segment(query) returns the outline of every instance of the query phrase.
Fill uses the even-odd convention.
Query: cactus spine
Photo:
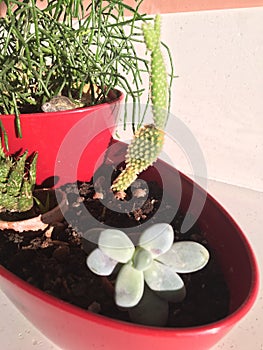
[[[165,64],[161,49],[160,35],[161,29],[160,16],[156,15],[154,25],[150,24],[144,24],[143,27],[144,38],[147,49],[151,52],[151,70],[150,79],[151,95],[153,118],[153,124],[147,125],[140,127],[134,135],[132,142],[128,147],[125,159],[126,166],[122,173],[117,177],[112,186],[112,191],[125,191],[136,179],[139,173],[148,168],[156,160],[162,149],[164,141],[164,134],[163,130],[166,123],[168,114],[167,110],[168,92],[167,76]]]
[[[36,178],[36,170],[37,154],[35,154],[30,164],[27,163],[27,159],[28,151],[24,152],[17,160],[13,160],[12,158],[5,155],[1,146],[0,147],[0,212],[6,212],[4,211],[15,212],[23,212],[28,210],[32,208],[33,204],[33,196],[32,192],[35,184]]]

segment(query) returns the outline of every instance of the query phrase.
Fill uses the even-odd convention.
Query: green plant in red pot
[[[163,326],[167,325],[169,310],[168,302],[179,303],[184,299],[186,294],[184,283],[182,279],[177,272],[182,273],[191,273],[202,269],[207,263],[209,259],[209,254],[206,248],[197,242],[189,241],[174,242],[174,233],[171,225],[164,223],[158,223],[147,228],[139,237],[136,248],[128,236],[123,231],[111,229],[107,229],[100,232],[98,239],[98,247],[87,257],[87,265],[93,272],[101,276],[109,276],[116,268],[119,263],[122,266],[116,274],[114,286],[115,290],[115,302],[119,307],[126,308],[129,312],[130,317],[133,322],[154,326]]]
[[[24,152],[22,155],[14,157],[7,156],[4,152],[0,145],[0,231],[9,230],[19,233],[30,231],[36,232],[40,230],[46,230],[50,226],[64,219],[63,214],[67,208],[67,200],[66,196],[62,191],[49,189],[35,189],[36,174],[37,154],[34,154],[31,159],[27,158],[28,152]]]
[[[5,17],[0,18],[0,63],[2,68],[0,74],[0,124],[5,145],[11,154],[19,150],[28,150],[30,154],[37,151],[39,155],[37,170],[37,185],[51,177],[54,183],[58,185],[78,179],[83,180],[92,176],[93,166],[109,143],[116,124],[119,106],[124,94],[117,89],[126,92],[126,99],[130,98],[134,106],[133,115],[134,130],[140,121],[136,119],[136,109],[143,91],[141,84],[143,74],[149,72],[148,59],[138,56],[134,46],[143,42],[140,22],[148,22],[150,18],[139,13],[141,1],[133,8],[118,0],[110,1],[90,1],[85,9],[81,1],[48,1],[43,9],[39,9],[36,0],[16,1],[4,0],[7,8]],[[82,139],[77,138],[64,157],[56,159],[65,136],[77,125],[81,125],[83,140],[82,152],[77,150]],[[74,160],[76,153],[79,157],[79,171],[76,172]],[[89,146],[83,143],[90,139],[94,149],[91,154]],[[81,170],[89,158],[90,165],[85,172]],[[48,144],[50,152],[45,152]],[[124,12],[129,16],[124,18]]]
[[[166,75],[160,50],[160,19],[157,15],[154,25],[145,25],[143,30],[147,46],[151,53],[151,92],[153,104],[153,124],[140,127],[134,136],[125,158],[126,168],[107,182],[104,175],[93,181],[65,186],[70,203],[70,209],[66,214],[66,227],[60,227],[49,237],[42,237],[41,246],[33,256],[38,269],[29,275],[32,261],[26,261],[22,268],[13,262],[5,261],[6,254],[1,254],[12,243],[0,240],[0,256],[5,267],[0,266],[0,278],[1,288],[26,316],[51,339],[61,347],[67,349],[105,348],[111,350],[119,347],[131,350],[135,347],[154,350],[192,349],[194,344],[196,350],[208,349],[230,330],[232,326],[246,314],[253,304],[258,291],[258,272],[254,254],[242,232],[220,205],[203,190],[175,169],[156,159],[162,147],[167,116],[168,101]],[[197,203],[202,202],[203,206],[197,225],[184,234],[181,229],[182,219],[190,208],[193,192]],[[124,144],[116,148],[109,148],[104,166],[112,172],[123,160]],[[111,296],[105,296],[102,279],[91,271],[109,276],[111,287],[115,285],[115,298],[117,306]],[[158,303],[157,321],[152,322],[153,313],[145,318],[146,313],[154,307],[156,299]],[[131,185],[135,186],[136,197],[129,210],[127,206],[132,192]],[[104,228],[108,225],[115,228],[109,230],[93,227],[93,220]],[[108,214],[113,211],[105,204],[114,205],[116,210],[110,222]],[[159,223],[157,212],[160,207],[162,218],[169,218],[170,223],[163,220]],[[152,187],[149,194],[140,183],[144,181]],[[86,247],[90,255],[84,254],[85,237],[90,239]],[[50,272],[52,265],[57,274],[55,280]],[[136,186],[133,182],[142,171],[141,177]],[[163,92],[157,99],[160,82]],[[216,315],[206,315],[216,308]],[[167,308],[169,321],[166,328],[161,326],[167,323]],[[184,308],[186,318],[180,316]],[[157,169],[162,169],[161,180]],[[189,237],[201,242],[193,243]],[[44,261],[48,262],[48,267],[42,266]],[[218,310],[218,297],[222,303]],[[161,66],[161,76],[156,73]],[[94,151],[94,146],[89,145],[90,151]],[[27,249],[32,242],[25,242]],[[178,209],[178,214],[170,216]],[[206,281],[207,273],[211,278]],[[149,223],[153,225],[143,229]],[[85,169],[89,166],[86,160]],[[150,211],[152,216],[146,217]],[[8,268],[14,269],[12,274]],[[72,299],[68,299],[70,292]],[[131,322],[133,318],[137,323]]]
[[[174,168],[159,160],[143,173],[143,179],[149,184],[154,181],[154,189],[165,184],[165,189],[172,201],[162,209],[164,214],[176,207],[178,202],[180,211],[185,215],[192,199],[193,190],[196,191],[196,202],[202,201],[205,196],[205,203],[197,222],[210,255],[207,265],[202,269],[193,273],[183,273],[183,278],[186,289],[186,297],[181,303],[185,305],[187,318],[194,316],[188,309],[189,298],[194,297],[194,309],[200,311],[200,317],[207,314],[213,306],[218,304],[218,297],[225,299],[225,290],[218,288],[218,279],[222,275],[227,286],[226,313],[222,316],[209,322],[198,322],[194,324],[171,326],[166,327],[143,325],[125,320],[116,319],[116,314],[111,317],[105,313],[112,304],[110,294],[106,299],[106,310],[100,309],[99,304],[104,284],[97,283],[96,274],[90,275],[90,270],[85,265],[87,257],[75,243],[76,235],[65,241],[65,232],[58,231],[54,239],[54,248],[48,246],[47,255],[43,260],[43,249],[29,253],[25,250],[25,256],[34,256],[38,268],[33,277],[33,285],[17,276],[4,266],[0,266],[0,284],[3,291],[24,315],[49,338],[63,349],[78,349],[83,350],[89,347],[113,350],[119,347],[131,350],[137,347],[156,350],[182,348],[189,350],[193,348],[193,343],[197,350],[209,349],[246,315],[255,301],[259,285],[259,274],[254,254],[243,232],[225,210],[207,193],[182,174],[178,174]],[[81,210],[81,202],[91,206],[94,190],[94,184],[84,183],[81,188],[82,194],[79,200],[74,188],[69,194],[71,210],[79,216],[81,225],[89,217],[86,210]],[[147,266],[153,260],[161,260],[168,252],[158,256],[146,253],[144,258],[144,250],[137,249],[136,255],[128,256],[137,267]],[[110,154],[110,165],[118,165],[123,158],[124,145],[118,142]],[[64,294],[70,289],[73,293],[75,305],[53,296],[61,288]],[[50,262],[60,272],[57,278],[37,262],[47,260],[49,256]],[[34,263],[32,259],[20,266],[12,266],[25,271],[28,279],[29,267]],[[144,221],[140,220],[130,231],[136,233],[135,240],[141,237],[139,230]],[[126,258],[121,264],[115,265],[120,258],[115,259],[113,280],[109,279],[113,286],[119,266],[125,265]],[[180,311],[180,303],[176,303],[172,313],[176,320],[181,318]],[[109,210],[99,204],[96,198],[94,205],[102,209],[98,211],[98,218]],[[5,258],[7,251],[2,249],[3,234],[0,240],[0,259]],[[203,280],[208,267],[212,274],[212,281]],[[198,289],[189,287],[189,278],[196,281]],[[194,237],[198,236],[200,231],[195,227],[189,233]],[[208,289],[212,292],[209,298],[202,299]],[[36,283],[38,279],[45,282],[44,289]],[[57,248],[58,237],[62,237],[61,247]],[[181,225],[174,231],[177,240]],[[91,291],[95,286],[94,299],[90,299]],[[210,262],[216,263],[220,271],[214,269]],[[165,247],[165,241],[158,243],[158,248]],[[127,222],[133,213],[128,212],[125,217]],[[162,180],[158,176],[158,170],[162,168]],[[71,255],[79,248],[79,256]],[[158,310],[154,306],[150,318]],[[142,248],[148,252],[149,248],[142,243]],[[144,283],[144,293],[150,289]],[[126,313],[122,308],[115,313]],[[65,267],[65,276],[62,272],[62,263]],[[155,292],[150,295],[155,297],[160,291]],[[175,272],[181,275],[176,265]],[[86,306],[79,305],[87,300]],[[127,232],[128,227],[119,230]],[[136,251],[130,243],[130,250]],[[163,311],[167,304],[165,299]],[[173,261],[168,257],[168,263]],[[12,260],[16,257],[13,253]],[[49,274],[50,284],[47,279]],[[97,276],[100,280],[104,277]],[[177,197],[181,192],[181,198]]]

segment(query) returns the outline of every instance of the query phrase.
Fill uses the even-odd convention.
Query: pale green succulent
[[[115,229],[106,229],[100,232],[98,240],[98,248],[91,252],[87,258],[87,264],[91,271],[98,275],[105,276],[111,275],[117,265],[122,264],[116,278],[115,289],[115,301],[118,306],[132,308],[139,304],[145,292],[145,285],[156,294],[156,298],[164,300],[167,302],[180,302],[185,296],[185,289],[183,280],[178,273],[189,273],[202,269],[207,263],[209,259],[209,254],[206,248],[197,242],[189,241],[184,241],[174,242],[174,233],[171,225],[164,223],[159,223],[147,228],[140,236],[136,247],[127,235],[122,231]]]
[[[167,74],[164,59],[161,50],[160,34],[161,30],[160,16],[158,14],[155,19],[154,25],[148,23],[143,25],[144,40],[148,50],[151,52],[151,72],[150,77],[151,95],[153,119],[153,124],[140,127],[138,131],[134,134],[134,138],[128,148],[125,161],[126,163],[126,167],[113,183],[112,188],[113,191],[125,191],[136,179],[139,173],[151,166],[156,160],[162,149],[164,141],[164,129],[168,115],[168,91]]]
[[[15,212],[23,212],[31,209],[34,201],[32,192],[35,184],[36,178],[36,170],[37,154],[35,154],[30,164],[27,161],[28,152],[26,150],[18,159],[14,159],[8,156],[6,156],[1,146],[0,147],[0,212],[6,212],[4,211]]]

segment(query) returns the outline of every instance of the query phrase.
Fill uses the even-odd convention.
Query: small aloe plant
[[[136,179],[139,173],[148,168],[156,160],[162,149],[164,141],[164,128],[167,120],[168,112],[168,93],[169,89],[167,81],[167,74],[164,59],[161,50],[161,43],[160,39],[161,27],[160,15],[156,15],[154,24],[148,23],[144,24],[143,27],[144,38],[147,49],[151,52],[151,72],[150,77],[151,95],[153,118],[153,124],[146,125],[142,126],[135,132],[134,137],[131,143],[128,147],[126,157],[125,156],[126,167],[113,183],[112,188],[113,191],[125,191]]]
[[[159,223],[147,228],[140,236],[136,248],[130,239],[123,231],[115,229],[106,229],[100,232],[98,243],[98,247],[89,254],[87,258],[87,264],[91,271],[98,275],[105,276],[111,275],[117,265],[121,263],[121,268],[117,274],[115,286],[115,301],[118,306],[128,308],[132,308],[139,304],[144,296],[144,292],[149,295],[148,289],[153,291],[161,302],[180,302],[185,296],[185,289],[183,280],[178,273],[190,273],[202,269],[207,263],[209,259],[209,253],[203,245],[193,241],[179,241],[174,243],[174,233],[171,225],[164,223]]]
[[[6,212],[4,211],[15,212],[24,212],[31,209],[33,205],[34,201],[33,194],[32,192],[35,184],[36,178],[36,170],[37,154],[35,154],[30,164],[27,161],[28,152],[26,151],[17,159],[13,159],[5,154],[0,144],[0,212]]]

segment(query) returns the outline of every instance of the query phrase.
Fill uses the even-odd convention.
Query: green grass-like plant
[[[136,109],[143,91],[142,86],[142,75],[150,72],[147,58],[138,56],[136,49],[137,44],[143,43],[143,36],[141,24],[151,21],[150,17],[144,14],[139,14],[139,9],[143,0],[137,0],[136,7],[132,8],[121,0],[104,1],[100,0],[91,0],[86,10],[80,0],[48,0],[46,9],[40,10],[36,4],[36,0],[1,0],[7,5],[7,12],[5,17],[0,19],[0,114],[15,114],[18,133],[22,134],[19,119],[19,113],[41,111],[42,105],[53,97],[61,94],[77,100],[81,100],[84,88],[88,83],[91,88],[91,105],[105,100],[110,90],[114,88],[118,88],[126,92],[127,100],[131,97],[134,105],[133,118],[133,123],[137,123]],[[94,85],[102,88],[99,96],[92,90]]]

